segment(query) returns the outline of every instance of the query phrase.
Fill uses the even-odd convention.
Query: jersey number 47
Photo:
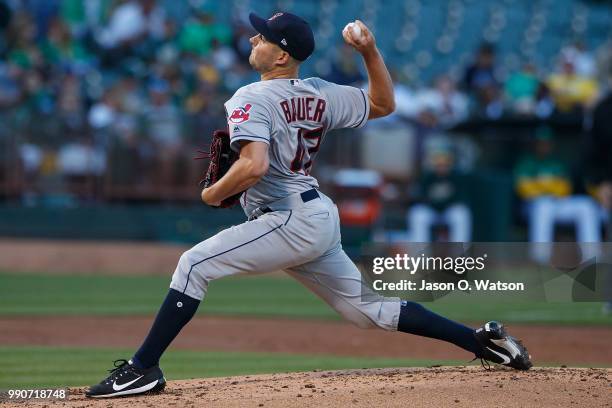
[[[309,175],[313,164],[312,156],[319,150],[323,133],[323,127],[322,127],[311,130],[303,129],[299,129],[298,134],[298,143],[296,153],[291,165],[291,170],[294,172],[299,172],[303,171],[305,175]]]

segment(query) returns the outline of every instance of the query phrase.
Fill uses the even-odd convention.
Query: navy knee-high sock
[[[162,354],[184,326],[188,323],[195,313],[199,305],[200,301],[173,289],[170,289],[163,303],[147,336],[143,343],[132,359],[134,366],[141,368],[148,368],[157,365]]]
[[[468,351],[472,352],[478,357],[481,353],[481,348],[474,335],[474,330],[459,323],[447,319],[428,310],[421,305],[417,303],[409,301],[402,301],[398,325],[398,331],[441,340],[452,343]]]

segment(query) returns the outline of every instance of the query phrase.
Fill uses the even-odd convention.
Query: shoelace
[[[475,357],[475,358],[469,361],[469,363],[470,363],[478,359],[479,359],[483,368],[484,369],[488,371],[492,370],[491,365],[489,361],[483,358],[481,358]],[[485,364],[486,362],[486,366]]]
[[[108,370],[110,374],[106,381],[104,382],[109,383],[116,380],[119,376],[122,376],[126,366],[130,367],[129,366],[129,362],[127,360],[123,359],[118,359],[113,362],[113,364],[115,368]]]

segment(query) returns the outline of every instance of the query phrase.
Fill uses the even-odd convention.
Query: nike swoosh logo
[[[113,390],[118,391],[120,391],[124,389],[137,381],[141,378],[145,376],[143,375],[141,375],[141,376],[127,383],[121,385],[117,385],[115,380],[112,386]]]
[[[507,350],[511,353],[512,357],[515,358],[519,355],[520,355],[520,351],[513,341],[509,340],[500,339],[500,340],[495,339],[491,339],[492,342],[498,346],[503,348]]]
[[[502,364],[509,364],[511,361],[511,359],[507,356],[496,351],[488,347],[487,348],[487,349],[497,355],[504,360]]]

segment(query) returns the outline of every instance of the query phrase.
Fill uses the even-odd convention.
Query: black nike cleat
[[[166,382],[161,369],[157,366],[146,369],[140,369],[132,365],[132,361],[122,360],[114,360],[115,369],[110,370],[110,375],[100,383],[92,386],[86,392],[86,396],[96,398],[104,398],[158,392],[164,389]]]
[[[531,357],[526,348],[522,345],[521,341],[509,336],[501,323],[494,321],[490,321],[483,326],[475,330],[475,337],[482,347],[481,355],[477,357],[491,362],[508,366],[520,370],[527,370],[532,367]]]

